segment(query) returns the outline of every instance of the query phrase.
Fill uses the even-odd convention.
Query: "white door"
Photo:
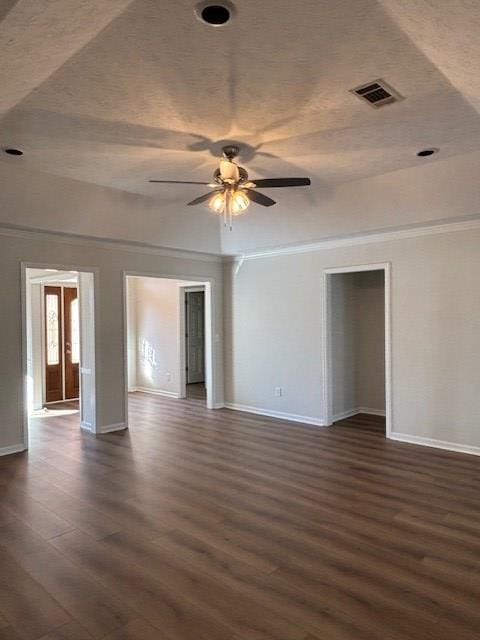
[[[204,363],[205,358],[204,347],[204,291],[186,292],[185,302],[186,304],[186,340],[187,384],[204,382],[205,378]]]

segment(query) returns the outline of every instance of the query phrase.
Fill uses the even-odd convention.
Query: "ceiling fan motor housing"
[[[222,148],[223,155],[230,161],[232,160],[239,155],[240,151],[239,147],[235,145],[227,145]]]

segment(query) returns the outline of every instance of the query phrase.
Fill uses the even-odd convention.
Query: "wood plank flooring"
[[[32,420],[30,452],[0,459],[0,640],[472,640],[480,638],[480,458],[384,440],[382,419],[365,415],[345,420],[328,430],[225,410],[208,411],[202,399],[177,400],[139,393],[130,395],[130,431],[96,437],[78,432],[78,414]]]

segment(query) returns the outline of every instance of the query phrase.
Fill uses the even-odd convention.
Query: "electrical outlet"
[[[281,387],[275,387],[275,396],[277,397],[281,397],[283,394],[283,388]]]

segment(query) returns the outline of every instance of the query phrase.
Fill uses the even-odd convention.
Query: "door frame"
[[[27,287],[27,269],[53,269],[61,271],[73,271],[93,274],[94,317],[92,319],[92,329],[94,337],[95,362],[99,351],[98,338],[96,328],[96,316],[98,308],[99,282],[99,268],[60,263],[53,263],[20,261],[20,274],[21,280],[20,285],[22,322],[22,362],[23,384],[22,403],[23,425],[22,434],[24,451],[29,448],[29,435],[28,386],[28,358],[27,335],[29,331],[27,313],[27,298],[31,295]],[[96,416],[96,396],[94,383],[91,401],[94,410]],[[83,426],[82,404],[81,402],[79,407],[80,417],[79,429]],[[81,318],[81,303],[79,298],[79,313]],[[80,297],[80,282],[78,282],[78,294]],[[95,371],[92,371],[93,380],[95,381]],[[42,303],[42,317],[43,315],[43,301]],[[95,424],[91,428],[95,430]],[[44,380],[42,384],[44,389]],[[80,388],[80,397],[82,392]],[[42,351],[44,347],[42,343]]]
[[[180,380],[180,398],[184,399],[187,397],[186,354],[186,313],[185,296],[187,292],[191,292],[200,291],[204,292],[204,351],[205,385],[208,395],[208,387],[207,368],[206,364],[207,358],[207,347],[206,349],[207,337],[206,335],[207,319],[206,288],[204,284],[198,286],[186,285],[179,285],[179,316],[180,320],[179,343]]]
[[[187,274],[176,275],[147,272],[140,272],[129,270],[123,270],[123,315],[124,359],[124,376],[126,419],[128,422],[128,357],[127,282],[127,277],[142,277],[175,280],[185,282],[198,282],[198,285],[179,285],[179,306],[182,293],[182,287],[198,286],[203,285],[205,289],[205,367],[206,393],[206,405],[208,409],[215,409],[223,407],[223,402],[217,402],[215,392],[214,381],[218,379],[218,369],[215,354],[215,345],[218,341],[213,338],[219,333],[215,327],[214,304],[216,292],[216,281],[214,277],[191,276]],[[184,368],[185,353],[183,349],[183,363],[182,365],[181,336],[179,342],[179,349],[181,373]],[[184,314],[180,314],[180,326],[182,330],[182,316],[183,318],[183,334],[185,333],[184,322],[185,324]],[[185,396],[180,397],[186,397],[186,380],[185,383]],[[183,394],[183,386],[179,389]]]
[[[332,313],[331,294],[331,276],[335,274],[352,273],[377,270],[384,272],[385,299],[384,303],[385,309],[384,317],[385,327],[385,403],[386,425],[386,438],[390,438],[393,430],[392,368],[391,287],[391,262],[374,263],[327,268],[323,270],[323,318],[322,347],[323,373],[324,383],[323,387],[324,393],[324,420],[326,426],[331,426],[333,421],[332,363],[331,338],[331,317]]]

